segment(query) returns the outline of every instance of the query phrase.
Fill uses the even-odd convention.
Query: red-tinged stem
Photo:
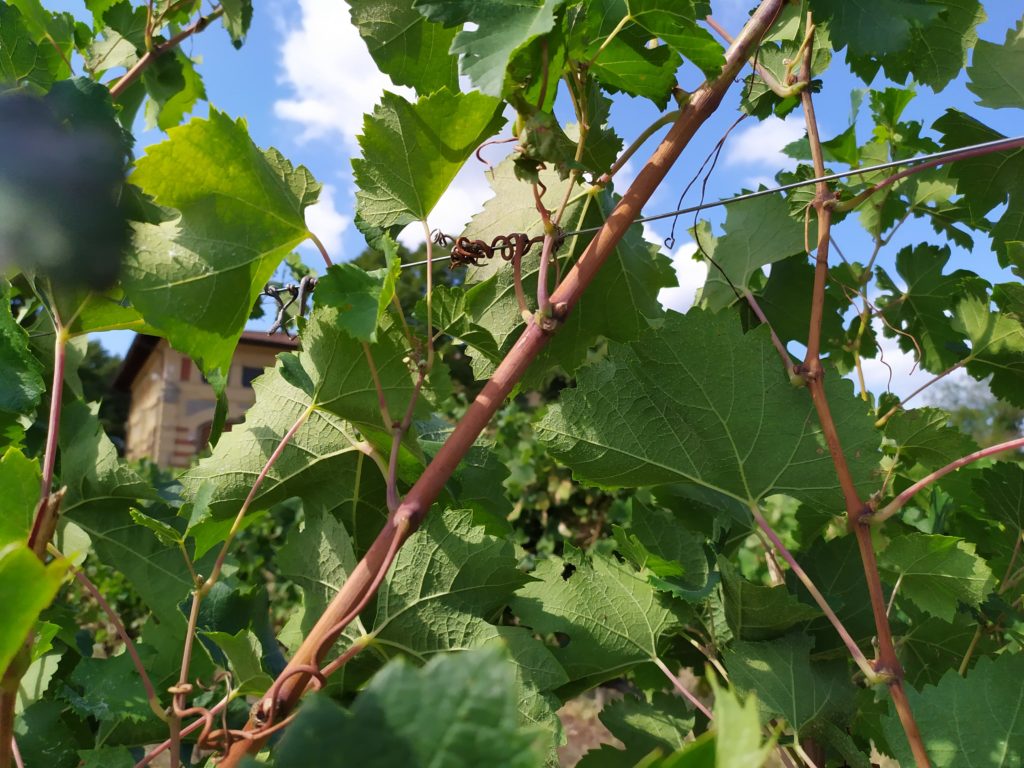
[[[792,373],[793,366],[792,361],[786,349],[754,296],[749,290],[744,290],[744,297],[755,314],[761,322],[768,327],[773,345],[780,357],[787,375]]]
[[[890,408],[886,413],[875,422],[875,426],[878,428],[884,427],[888,420],[898,411],[904,408],[907,403],[926,389],[965,365],[972,358],[968,357],[959,361],[925,383],[898,403]]]
[[[550,306],[548,282],[548,275],[554,238],[552,234],[546,234],[543,241],[538,273],[537,296],[538,311],[545,316],[550,313]]]
[[[40,492],[27,542],[28,546],[40,560],[45,560],[47,548],[56,526],[63,489],[53,494],[52,490],[58,442],[66,355],[67,331],[62,322],[55,304],[51,308],[55,334],[53,376],[51,384],[51,397],[46,442],[44,451]],[[29,651],[32,637],[31,631],[20,649],[4,670],[0,679],[0,768],[9,768],[14,757],[13,746],[16,703],[19,683],[30,663]]]
[[[639,134],[629,147],[620,154],[608,171],[603,174],[595,181],[595,185],[607,185],[612,179],[642,146],[647,141],[660,129],[674,122],[679,117],[679,110],[673,110],[661,116]]]
[[[289,676],[274,709],[286,715],[296,704],[309,683],[310,675],[293,675],[295,669],[319,662],[343,630],[338,621],[351,614],[352,607],[365,600],[397,538],[399,546],[421,523],[451,475],[552,335],[535,323],[528,323],[511,349],[399,507],[338,592],[296,652],[281,676]],[[580,257],[550,298],[558,320],[573,308],[697,130],[716,109],[744,63],[753,45],[757,44],[783,6],[785,0],[763,0],[733,45],[728,50],[721,76],[697,89],[664,139]],[[225,768],[237,768],[246,754],[258,751],[264,742],[259,738],[233,743],[221,764]],[[252,718],[245,730],[256,731],[259,725]]]
[[[92,581],[88,577],[79,567],[75,572],[75,577],[86,591],[95,599],[114,627],[124,645],[139,676],[147,697],[150,707],[159,718],[166,719],[167,715],[161,706],[153,684],[142,662],[134,643],[120,618]]]
[[[677,676],[669,668],[660,657],[655,656],[651,659],[671,682],[676,690],[685,698],[697,709],[707,717],[709,721],[713,719],[713,713],[695,695],[684,686]]]
[[[834,207],[836,211],[845,212],[853,210],[870,197],[879,191],[903,179],[929,169],[969,158],[987,155],[992,153],[1024,147],[1024,138],[1007,138],[1006,140],[990,146],[971,148],[906,168],[890,176],[846,201],[836,203]]]
[[[820,358],[820,343],[826,284],[828,276],[828,248],[831,240],[830,227],[834,196],[825,182],[818,182],[813,206],[818,216],[818,237],[807,355],[798,370],[805,378],[844,498],[848,519],[857,541],[867,584],[878,644],[878,658],[873,667],[877,675],[884,675],[894,704],[918,768],[927,768],[931,765],[903,687],[903,670],[896,653],[887,613],[886,603],[869,526],[865,522],[872,509],[861,501],[843,451],[824,389],[824,375]],[[823,155],[810,89],[801,91],[801,98],[816,177],[825,176]],[[813,50],[813,24],[809,13],[807,19],[808,39],[801,67],[801,79],[810,82]]]
[[[199,17],[196,21],[165,42],[148,51],[118,80],[110,88],[111,98],[115,100],[130,86],[155,59],[173,49],[189,37],[204,30],[213,21],[221,16],[225,10],[219,6],[208,15]]]
[[[878,676],[870,661],[866,657],[834,611],[829,606],[827,600],[782,541],[755,504],[750,504],[750,510],[756,523],[804,586],[835,629],[855,662],[869,681],[874,681]]]
[[[325,263],[326,267],[332,267],[333,263],[325,247],[320,239],[313,233],[309,231],[309,237],[318,249]]]
[[[804,81],[789,85],[780,83],[767,69],[757,62],[756,58],[751,58],[750,62],[755,71],[761,78],[764,83],[773,93],[781,98],[786,98],[797,95],[806,85]],[[705,21],[712,29],[728,43],[732,43],[732,37],[712,16],[706,16]]]
[[[53,374],[51,385],[51,399],[46,442],[44,451],[39,500],[27,544],[42,560],[56,523],[54,505],[49,503],[53,482],[58,443],[66,356],[67,332],[54,305],[53,310],[53,319],[55,327]]]
[[[17,768],[25,768],[25,765],[19,750],[16,739],[12,735],[11,740],[11,751],[14,762]]]
[[[375,388],[382,420],[385,430],[391,431],[394,427],[394,423],[390,415],[386,398],[375,362],[370,348],[368,343],[362,341],[362,346]]]
[[[281,439],[256,478],[235,518],[208,578],[202,585],[197,584],[193,594],[193,599],[188,622],[178,682],[172,691],[172,706],[169,718],[171,727],[170,751],[172,768],[176,768],[180,763],[180,740],[181,714],[185,709],[185,698],[191,688],[188,682],[194,642],[197,630],[200,606],[203,598],[218,581],[234,538],[241,528],[246,514],[268,474],[291,440],[315,409],[311,404],[302,413]]]
[[[899,512],[919,491],[945,476],[971,463],[1008,450],[1024,448],[1024,438],[1017,438],[1012,440],[997,444],[972,453],[958,459],[939,469],[934,471],[910,486],[883,508],[868,518],[872,524],[881,523]]]
[[[134,768],[143,768],[148,765],[158,756],[171,748],[172,744],[171,738],[163,742],[145,754],[143,758],[135,764]],[[189,735],[204,726],[205,718],[199,718],[180,730],[179,738]],[[208,710],[211,717],[223,711],[231,701],[230,694],[223,698],[215,705]]]

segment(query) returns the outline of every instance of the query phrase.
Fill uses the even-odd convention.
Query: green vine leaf
[[[798,624],[802,624],[821,616],[821,611],[815,607],[801,602],[782,585],[771,587],[756,585],[742,577],[737,568],[721,557],[719,563],[722,580],[726,619],[735,637],[744,640],[767,640],[779,637]]]
[[[250,512],[257,512],[294,496],[301,496],[308,515],[315,510],[337,514],[359,542],[370,542],[385,519],[384,482],[380,472],[359,449],[361,441],[351,425],[327,409],[315,405],[309,394],[288,381],[286,372],[297,359],[284,354],[276,367],[254,381],[256,401],[249,411],[244,425],[224,435],[213,454],[200,462],[182,478],[187,498],[196,499],[206,482],[210,515],[215,519],[233,518],[251,489],[253,481],[283,437],[307,409],[312,409],[305,422],[295,433],[269,472],[253,502]]]
[[[317,307],[328,305],[336,311],[336,324],[355,339],[364,342],[377,342],[378,328],[394,296],[396,282],[401,267],[392,240],[391,248],[385,251],[388,267],[370,272],[348,263],[332,265],[325,276],[319,279],[316,290]],[[386,235],[383,241],[390,242]]]
[[[682,698],[662,693],[656,693],[650,702],[630,696],[625,697],[604,706],[600,713],[600,720],[616,738],[624,744],[625,749],[620,749],[604,743],[599,749],[588,751],[577,764],[578,768],[612,768],[630,763],[638,763],[655,750],[661,754],[669,754],[682,748],[694,726],[694,716]]]
[[[57,559],[46,565],[23,543],[12,543],[0,549],[0,599],[4,607],[4,620],[0,629],[0,666],[6,669],[25,642],[41,613],[53,600],[61,586],[70,563],[63,559]]]
[[[626,0],[606,0],[590,5],[582,20],[571,27],[569,38],[569,57],[586,63],[588,71],[608,90],[651,99],[661,111],[666,108],[676,82],[675,74],[681,63],[680,55],[669,46],[647,47],[647,43],[656,34],[643,27],[641,18],[634,21],[630,18]],[[663,30],[671,30],[671,36],[679,43],[694,51],[704,66],[709,66],[712,59],[711,50],[700,50],[710,37],[703,29],[691,38],[685,29],[667,25],[666,3],[642,0],[637,4],[648,24]],[[674,11],[691,4],[669,3]],[[624,20],[625,26],[618,28]]]
[[[631,521],[628,528],[613,524],[612,528],[619,552],[649,577],[650,583],[660,589],[688,601],[695,602],[703,599],[715,585],[717,577],[711,575],[702,537],[684,527],[676,516],[667,510],[649,506],[634,498],[630,500]]]
[[[983,300],[986,296],[988,283],[973,272],[960,269],[947,274],[943,271],[951,256],[950,248],[921,244],[903,248],[896,254],[896,268],[906,285],[902,291],[881,266],[877,270],[878,286],[890,293],[879,298],[879,305],[888,323],[884,331],[887,336],[897,338],[901,350],[918,355],[922,367],[938,374],[964,357],[964,338],[944,312],[967,296]],[[899,329],[901,333],[894,333],[893,328]]]
[[[408,0],[353,0],[349,3],[352,20],[379,69],[390,77],[393,83],[412,87],[421,95],[427,95],[444,87],[456,93],[459,89],[458,74],[458,58],[448,53],[459,29],[447,29],[426,19]]]
[[[988,300],[969,298],[957,304],[954,314],[954,327],[966,335],[971,344],[967,370],[976,380],[990,377],[989,386],[994,395],[1018,406],[1024,406],[1024,324],[1016,317],[1010,314],[990,311]]]
[[[1006,654],[993,659],[983,657],[964,679],[955,669],[948,671],[937,685],[925,687],[922,691],[908,689],[907,697],[923,737],[929,757],[936,768],[1010,768],[1024,759],[1024,692],[1017,683],[1024,674],[1024,655]],[[884,722],[886,737],[900,763],[913,764],[913,758],[896,715],[892,713]]]
[[[747,288],[751,277],[762,267],[788,258],[804,251],[804,229],[796,220],[789,217],[785,200],[777,196],[765,196],[729,206],[723,236],[712,239],[711,243],[700,242],[709,262],[708,277],[700,295],[700,305],[717,311],[738,301],[736,290],[742,291]]]
[[[762,723],[774,716],[784,717],[790,726],[798,733],[817,720],[845,722],[855,714],[854,689],[850,682],[844,664],[810,662],[813,640],[805,635],[796,634],[769,642],[755,643],[740,641],[733,644],[725,653],[725,661],[732,684],[742,691],[755,691],[762,706]]]
[[[272,677],[263,671],[261,662],[262,648],[259,640],[251,630],[243,629],[233,634],[215,631],[203,632],[202,636],[215,643],[228,659],[233,674],[232,683],[232,690],[235,695],[245,696],[249,695],[258,696],[263,694],[273,682]]]
[[[371,648],[385,658],[398,654],[422,661],[444,653],[501,645],[512,659],[519,688],[519,709],[524,718],[553,734],[559,729],[555,714],[558,704],[550,692],[567,682],[566,673],[545,646],[520,627],[496,626],[490,623],[529,577],[519,570],[514,548],[507,538],[490,535],[469,510],[447,511],[429,516],[423,528],[403,546],[378,594],[370,635]]]
[[[536,578],[519,590],[510,607],[523,624],[542,636],[554,638],[556,646],[550,650],[569,676],[570,683],[560,689],[559,694],[566,697],[623,673],[640,664],[653,660],[663,649],[667,636],[681,629],[686,615],[686,608],[658,591],[630,566],[600,555],[586,556],[567,545],[565,559],[553,557],[540,562],[532,575]]]
[[[310,235],[304,220],[304,209],[316,201],[320,187],[304,167],[293,168],[276,150],[260,151],[250,140],[243,121],[235,121],[213,109],[208,119],[194,119],[187,125],[168,131],[169,140],[149,148],[145,157],[139,160],[130,179],[159,204],[178,209],[180,217],[158,224],[135,224],[135,247],[125,260],[123,281],[127,295],[149,324],[162,331],[174,347],[194,358],[211,381],[213,372],[225,373],[254,301],[283,258]]]
[[[626,0],[629,14],[650,36],[661,40],[695,64],[709,77],[716,77],[724,63],[724,50],[710,32],[697,25],[697,21],[711,14],[710,3],[691,0]]]
[[[733,317],[694,310],[684,316],[670,314],[663,325],[631,345],[610,344],[608,357],[581,370],[575,390],[566,390],[537,425],[538,435],[554,455],[566,463],[580,481],[611,488],[633,485],[692,484],[747,505],[774,493],[785,493],[804,502],[827,509],[841,508],[842,499],[828,453],[824,450],[818,422],[807,394],[791,386],[763,329],[743,335]],[[877,437],[863,408],[851,397],[848,382],[831,381],[828,385],[834,418],[856,483],[865,490],[870,486],[876,463]],[[634,427],[642,424],[643,437]]]
[[[298,585],[303,593],[302,607],[291,616],[279,637],[293,653],[355,567],[357,562],[351,538],[343,525],[336,518],[313,507],[305,515],[303,523],[289,538],[275,559],[281,574]],[[358,617],[343,633],[341,642],[350,644],[366,631]]]
[[[399,765],[440,765],[463,768],[485,765],[501,768],[539,768],[544,762],[536,729],[521,725],[516,709],[515,680],[511,669],[499,651],[491,649],[436,657],[420,670],[401,660],[391,661],[362,691],[350,709],[344,709],[324,695],[315,694],[305,703],[274,755],[277,768],[303,768],[311,764],[376,768]]]
[[[228,0],[222,3],[224,10],[223,23],[230,36],[233,46],[237,49],[243,45],[252,20],[253,10],[252,0]]]
[[[939,408],[920,408],[920,409],[896,411],[886,424],[886,437],[896,442],[899,455],[919,464],[930,470],[935,470],[977,450],[978,446],[970,437],[954,427],[948,426],[949,416]]]
[[[537,37],[551,31],[555,24],[556,13],[565,0],[452,0],[414,0],[413,7],[431,21],[450,27],[472,23],[473,29],[463,29],[456,34],[450,49],[451,54],[462,57],[461,70],[482,93],[496,97],[501,95],[507,68],[515,54]]]
[[[949,174],[957,182],[957,191],[963,195],[963,203],[973,221],[988,224],[981,219],[995,207],[1005,202],[1007,206],[991,231],[993,245],[1002,266],[1013,266],[1019,272],[1024,269],[1024,254],[1019,244],[1024,237],[1024,149],[1019,148],[1014,150],[992,153],[959,161],[950,167]],[[943,135],[942,147],[948,149],[1002,139],[1003,135],[957,109],[949,109],[932,126]]]
[[[10,373],[0,378],[0,436],[12,443],[16,443],[33,415],[46,388],[42,375],[42,367],[30,351],[28,332],[15,321],[10,309],[12,296],[10,285],[5,279],[0,279],[0,302],[4,307],[0,312],[0,367]]]
[[[892,81],[904,82],[908,75],[938,91],[959,74],[969,51],[977,40],[976,26],[986,18],[979,0],[884,0],[880,3],[870,3],[863,0],[811,0],[815,21],[826,20],[836,49],[847,48],[847,60],[855,74],[869,84],[881,68]]]
[[[386,91],[373,114],[365,117],[359,143],[363,156],[352,160],[355,181],[359,189],[356,194],[357,223],[362,231],[386,230],[394,234],[407,223],[425,220],[466,160],[482,141],[496,132],[504,122],[499,110],[499,100],[480,93],[454,93],[444,88],[413,103]],[[394,160],[404,158],[400,164]]]
[[[4,498],[5,510],[0,519],[0,549],[11,543],[25,541],[30,533],[38,499],[41,474],[38,463],[28,458],[17,447],[9,446],[0,458],[0,498]]]
[[[1007,30],[1004,44],[1000,45],[983,40],[978,42],[974,52],[971,66],[967,68],[969,78],[966,86],[979,97],[978,105],[993,108],[1024,108],[1024,84],[1011,73],[1020,72],[1024,66],[1024,18],[1017,23],[1016,28]]]
[[[878,555],[880,569],[900,580],[899,594],[910,600],[922,610],[947,622],[952,622],[960,602],[976,608],[985,600],[993,585],[993,574],[983,559],[976,555],[974,545],[954,537],[920,533],[912,533],[893,539]]]
[[[38,92],[46,92],[58,77],[61,61],[58,53],[47,43],[39,45],[30,37],[26,21],[17,7],[0,2],[0,83],[11,83],[19,85],[26,85]]]

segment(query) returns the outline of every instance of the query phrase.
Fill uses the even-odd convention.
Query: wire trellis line
[[[939,160],[970,151],[990,149],[994,151],[1000,148],[1012,149],[1024,146],[1024,135],[1020,135],[956,148],[908,158],[894,160],[874,165],[802,180],[772,188],[755,191],[658,214],[636,218],[633,223],[644,223],[678,216],[783,192],[802,187],[852,176],[862,175],[892,168]],[[402,269],[411,268],[425,265],[430,261],[439,264],[447,264],[448,260],[444,257],[401,264]],[[564,237],[593,233],[602,228],[599,226],[562,233]]]

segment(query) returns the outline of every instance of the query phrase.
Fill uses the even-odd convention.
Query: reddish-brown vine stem
[[[368,596],[397,538],[399,545],[421,524],[432,504],[464,456],[549,339],[552,332],[530,322],[449,437],[378,536],[296,652],[283,674],[290,675],[294,667],[319,662],[343,630],[337,623]],[[785,0],[763,0],[727,53],[721,75],[697,89],[664,139],[586,249],[550,297],[556,322],[571,310],[670,169],[697,130],[716,109],[754,47],[759,42],[780,11]],[[286,714],[294,708],[309,682],[309,675],[292,677],[282,687],[274,710]],[[259,749],[263,741],[255,739],[233,744],[220,765],[237,768],[246,754]],[[259,726],[251,720],[245,730],[253,731]]]
[[[960,458],[933,472],[913,484],[903,491],[891,502],[876,513],[870,516],[870,523],[880,523],[898,513],[900,509],[916,495],[919,491],[948,474],[962,467],[979,460],[1005,451],[1024,448],[1024,438],[1017,438],[1003,443],[990,446]]]
[[[806,380],[844,497],[849,523],[855,535],[862,559],[876,630],[879,651],[874,669],[887,677],[890,693],[916,762],[919,768],[931,765],[903,687],[903,670],[896,653],[886,610],[886,604],[869,527],[864,518],[871,510],[860,498],[847,463],[824,390],[824,377],[820,357],[821,328],[828,271],[828,255],[832,207],[835,197],[823,180],[816,185],[816,195],[812,205],[817,213],[818,231],[814,282],[806,358],[798,370]],[[801,100],[816,177],[825,175],[823,156],[810,89],[801,91]],[[805,48],[800,78],[810,83],[813,42]],[[808,36],[813,32],[812,19],[808,13],[807,22]]]
[[[155,59],[173,49],[186,39],[191,36],[206,29],[210,24],[224,13],[223,7],[219,6],[205,16],[201,16],[193,23],[165,42],[149,50],[119,79],[110,88],[111,98],[115,100],[130,86]]]

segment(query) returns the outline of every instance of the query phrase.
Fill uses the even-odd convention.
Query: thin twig
[[[204,30],[213,21],[223,15],[224,11],[223,7],[218,6],[205,16],[201,16],[193,23],[165,42],[144,53],[134,65],[118,80],[109,88],[111,97],[115,101],[130,86],[155,59],[173,49],[189,37]]]
[[[928,388],[965,365],[972,359],[970,355],[954,364],[919,387],[905,398],[893,406],[881,417],[875,423],[876,428],[882,428],[896,412],[903,409],[907,403]]]
[[[901,508],[911,500],[919,491],[948,474],[962,467],[979,460],[1009,450],[1018,449],[1024,446],[1024,436],[988,447],[964,456],[929,474],[906,489],[888,504],[868,518],[872,524],[878,524],[888,519],[899,512]]]
[[[618,157],[608,171],[601,175],[594,183],[603,186],[608,184],[612,179],[642,146],[660,129],[671,124],[678,118],[680,110],[673,110],[662,115],[641,132],[625,150]]]
[[[756,523],[804,586],[835,629],[857,665],[869,681],[875,681],[880,676],[866,657],[818,588],[797,561],[762,514],[756,504],[750,504],[750,510]]]
[[[162,720],[167,720],[167,714],[161,706],[153,684],[141,660],[135,644],[129,635],[122,621],[96,586],[88,577],[82,568],[74,567],[75,577],[99,605],[118,634],[139,676],[151,709]],[[53,555],[60,557],[64,556],[58,551],[52,548]]]
[[[744,292],[744,297],[755,314],[758,318],[769,330],[772,343],[780,357],[787,375],[791,374],[793,369],[793,364],[789,354],[754,296],[747,288]]]
[[[382,422],[386,431],[392,430],[395,425],[390,415],[386,398],[375,361],[368,343],[362,341],[362,347],[374,385],[378,401],[378,406],[380,411]]]
[[[791,85],[782,84],[762,65],[757,61],[756,57],[751,57],[750,62],[755,71],[759,75],[766,86],[776,95],[783,99],[798,95],[806,85],[805,81],[800,81]],[[710,16],[705,16],[705,22],[727,42],[732,43],[732,36]]]
[[[671,682],[677,691],[685,698],[697,709],[708,718],[709,721],[713,719],[713,715],[706,705],[702,702],[690,691],[686,688],[678,678],[668,667],[660,657],[654,656],[652,660]]]
[[[188,622],[178,682],[173,690],[170,720],[171,730],[170,748],[172,768],[176,768],[180,761],[180,738],[181,714],[184,710],[184,697],[191,687],[188,681],[194,640],[198,628],[199,608],[204,597],[218,581],[232,543],[243,523],[245,516],[271,469],[277,461],[292,438],[315,410],[315,404],[309,404],[281,439],[275,449],[265,463],[242,504],[223,543],[209,576],[204,583],[193,590],[193,599]]]
[[[327,267],[333,266],[333,263],[325,247],[322,242],[311,230],[308,234],[310,238],[318,249]]]

